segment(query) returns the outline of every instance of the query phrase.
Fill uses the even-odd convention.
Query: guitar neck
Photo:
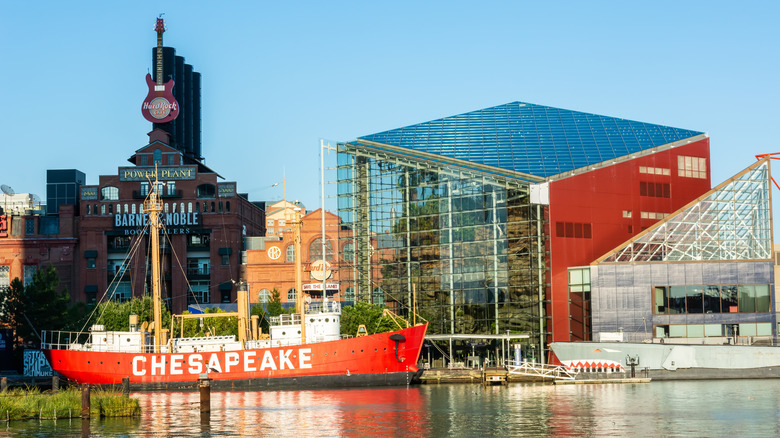
[[[158,32],[157,41],[157,48],[156,71],[156,85],[161,86],[163,85],[163,41],[162,32]]]

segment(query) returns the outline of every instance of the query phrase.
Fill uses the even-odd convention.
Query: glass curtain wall
[[[528,333],[536,343],[543,342],[544,324],[542,309],[545,276],[543,207],[530,204],[528,184],[518,180],[508,180],[377,152],[352,144],[340,144],[338,158],[338,208],[342,223],[339,246],[345,248],[338,281],[354,292],[357,301],[383,303],[411,321],[413,304],[417,314],[429,321],[429,334],[489,334]]]
[[[768,259],[772,257],[772,240],[769,165],[766,159],[757,163],[710,191],[696,203],[670,216],[648,231],[640,235],[627,245],[619,248],[606,258],[605,262],[701,261]]]

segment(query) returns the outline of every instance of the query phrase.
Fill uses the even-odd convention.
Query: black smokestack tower
[[[171,47],[163,47],[163,83],[173,78],[174,82],[173,94],[180,107],[180,115],[175,119],[166,123],[153,123],[154,128],[162,129],[170,134],[171,146],[181,151],[186,155],[199,161],[203,160],[201,153],[201,88],[201,75],[193,69],[192,65],[185,63],[184,57],[176,56],[175,49]],[[156,68],[157,50],[155,46],[152,50],[152,65],[153,79],[156,80]]]

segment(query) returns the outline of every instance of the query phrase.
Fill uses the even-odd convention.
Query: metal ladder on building
[[[568,369],[562,365],[557,366],[555,365],[541,364],[529,362],[522,362],[519,364],[515,364],[510,360],[506,365],[507,372],[510,374],[538,377],[545,379],[558,380],[574,380],[578,372]]]

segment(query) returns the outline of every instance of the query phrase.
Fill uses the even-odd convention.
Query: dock
[[[52,389],[53,386],[63,387],[67,386],[67,382],[56,379],[52,376],[29,376],[21,374],[15,371],[0,371],[0,391],[3,391],[9,388],[30,388],[34,387],[43,390],[47,390]]]
[[[492,367],[485,369],[475,368],[471,369],[457,368],[436,368],[425,370],[420,377],[421,384],[470,383],[488,385],[528,382],[550,382],[554,379],[540,375],[520,375],[510,373],[506,368],[500,367]]]
[[[469,368],[433,368],[425,370],[420,377],[421,383],[426,384],[457,383],[480,383],[482,379],[482,370]]]
[[[509,375],[507,371],[503,369],[499,368],[494,368],[492,369],[487,369],[483,370],[482,375],[482,385],[484,386],[496,384],[500,384],[503,385],[508,384],[508,379]]]
[[[504,367],[472,368],[439,368],[427,369],[421,374],[420,381],[424,384],[461,383],[479,383],[484,386],[493,385],[505,385],[511,383],[530,383],[537,382],[559,384],[625,384],[648,383],[652,380],[648,376],[642,377],[631,377],[628,372],[598,373],[580,373],[562,366],[523,362],[517,365],[509,364]]]

